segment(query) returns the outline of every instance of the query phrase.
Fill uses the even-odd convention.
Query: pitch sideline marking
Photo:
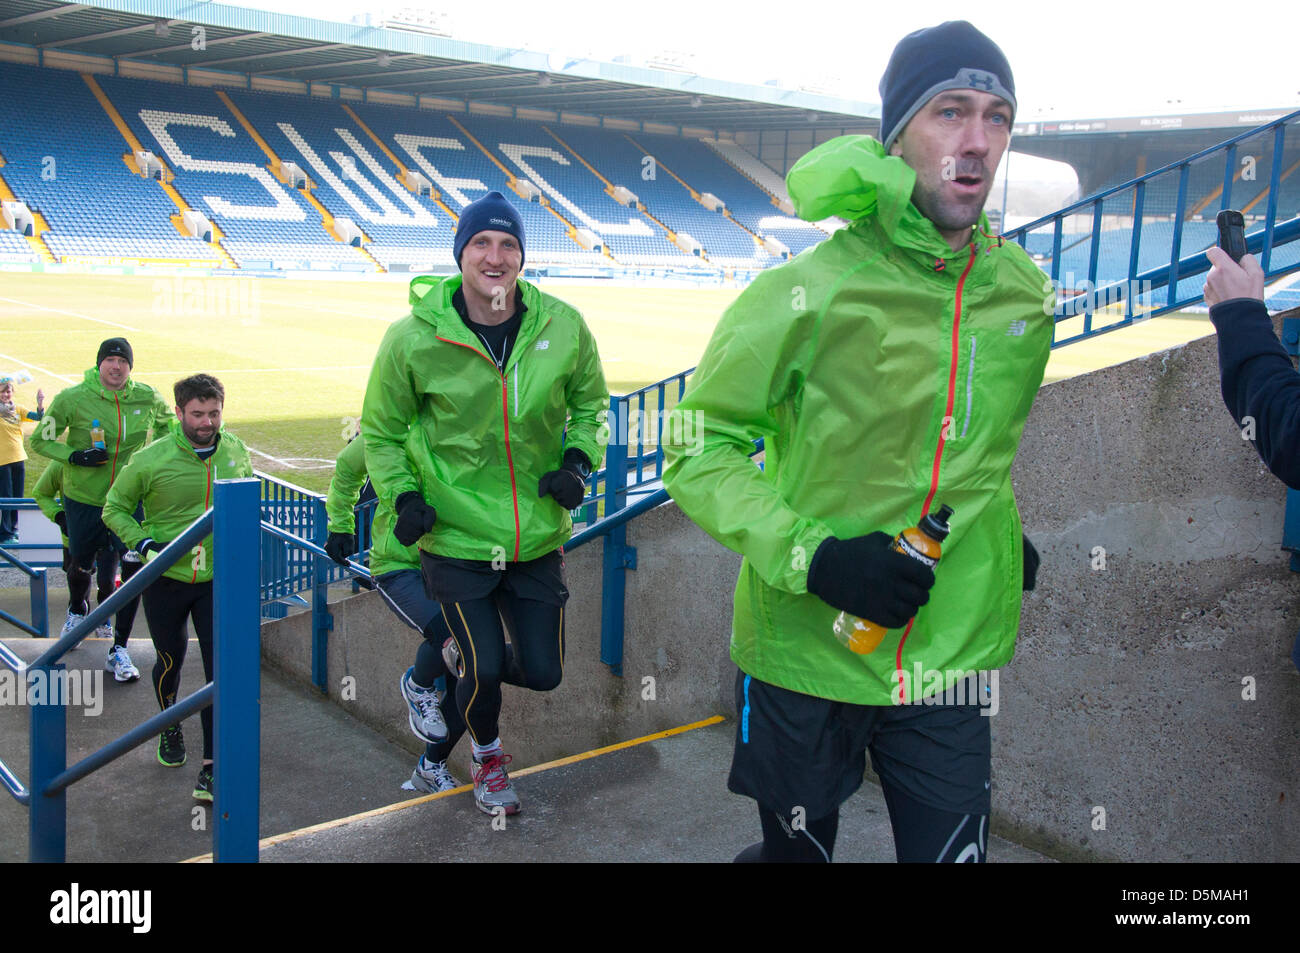
[[[0,296],[0,300],[40,310],[72,316],[78,318],[111,326],[134,332],[140,332],[139,328],[66,310],[54,308],[16,299]]]

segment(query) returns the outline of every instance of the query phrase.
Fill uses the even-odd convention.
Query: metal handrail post
[[[214,771],[216,814],[214,828],[214,859],[219,862],[257,862],[258,856],[260,788],[260,672],[259,563],[248,557],[247,542],[260,536],[260,481],[254,478],[218,481],[214,490],[214,630],[215,634]]]
[[[37,568],[34,575],[29,578],[29,588],[32,625],[39,633],[37,637],[48,638],[48,584],[45,568]]]
[[[333,564],[328,558],[318,555],[312,555],[313,575],[312,619],[312,656],[311,661],[313,685],[323,693],[327,693],[329,634],[333,627],[333,618],[328,606],[328,596],[329,580]],[[328,518],[323,499],[313,497],[311,504],[313,511],[313,542],[322,549],[328,541]]]
[[[66,858],[66,789],[60,788],[52,793],[47,793],[51,781],[66,769],[66,720],[65,665],[56,664],[28,668],[23,679],[24,691],[34,678],[44,678],[46,688],[41,704],[30,705],[29,765],[30,793],[29,814],[29,861],[41,863],[63,863]]]
[[[626,546],[626,524],[620,524],[604,538],[602,565],[601,660],[616,675],[622,676],[624,639],[626,569],[635,568],[635,549]],[[610,414],[614,422],[606,452],[606,472],[605,517],[609,517],[626,506],[628,431],[623,410],[627,402],[611,396]]]

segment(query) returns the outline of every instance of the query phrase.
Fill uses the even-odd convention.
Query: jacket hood
[[[853,223],[875,217],[894,244],[920,249],[941,258],[951,257],[954,253],[935,227],[910,201],[917,175],[900,157],[887,155],[882,144],[870,135],[851,135],[829,140],[802,156],[789,171],[786,182],[788,192],[799,218],[815,222],[835,215]],[[978,228],[987,234],[987,220],[981,212]]]

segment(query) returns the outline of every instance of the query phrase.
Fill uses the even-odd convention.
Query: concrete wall
[[[1038,589],[1026,596],[1017,657],[1000,674],[1000,712],[993,718],[994,832],[1064,859],[1183,860],[1295,860],[1300,853],[1300,680],[1288,655],[1300,620],[1300,583],[1279,547],[1285,488],[1264,470],[1221,404],[1214,338],[1042,388],[1012,472],[1026,528],[1042,555]],[[506,687],[502,736],[517,765],[531,764],[723,713],[734,713],[731,664],[727,658],[732,590],[740,559],[710,540],[671,504],[630,523],[628,541],[638,549],[638,570],[628,573],[626,677],[617,679],[599,661],[600,542],[569,554],[568,649],[564,684],[546,695]],[[411,662],[417,641],[371,593],[338,602],[330,655],[331,693],[337,698],[343,675],[356,677],[356,700],[339,702],[414,751],[420,746],[408,732],[396,680]],[[266,625],[263,652],[279,665],[308,678],[307,616]],[[641,698],[645,676],[655,678],[655,701]],[[1243,679],[1253,679],[1254,699],[1243,698]],[[1093,555],[1095,546],[1105,549],[1104,569]]]
[[[1285,487],[1265,470],[1221,403],[1214,336],[1041,389],[1012,472],[1023,520],[1042,557],[1038,588],[1026,596],[1017,656],[1001,675],[1002,712],[993,720],[995,805],[1004,836],[1044,849],[1124,860],[1293,860],[1300,856],[1300,678],[1288,655],[1300,624],[1300,577],[1290,572],[1280,544]],[[1105,830],[1093,829],[1097,807],[1105,810]],[[1092,555],[1095,546],[1105,549],[1104,570]]]
[[[627,615],[624,677],[615,676],[600,660],[601,540],[565,555],[570,600],[566,609],[566,657],[563,683],[552,693],[536,693],[511,686],[503,686],[502,740],[518,768],[679,726],[732,710],[731,687],[735,670],[728,658],[731,594],[741,559],[717,545],[673,506],[665,506],[634,521],[629,537],[639,554],[639,570],[627,574]],[[363,593],[333,602],[334,625],[329,644],[329,694],[343,707],[413,753],[425,748],[408,730],[405,704],[398,691],[398,678],[413,662],[420,637],[399,623],[377,593]],[[302,613],[263,625],[263,656],[276,668],[310,682],[310,613]],[[467,776],[467,740],[459,746],[451,764]],[[344,699],[344,677],[353,677],[354,698]]]

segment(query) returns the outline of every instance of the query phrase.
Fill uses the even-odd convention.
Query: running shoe
[[[464,668],[456,641],[450,637],[444,641],[442,648],[442,656],[449,672],[454,673],[458,679],[464,677]]]
[[[141,554],[132,548],[122,555],[122,562],[133,563],[139,563],[143,562],[143,558]]]
[[[213,802],[214,796],[213,765],[204,765],[200,771],[192,795],[194,800],[204,802]]]
[[[481,762],[475,757],[472,762],[475,805],[483,812],[494,816],[499,812],[509,815],[518,814],[522,807],[507,774],[506,766],[513,758],[498,750],[485,756]]]
[[[179,767],[185,764],[187,758],[185,748],[182,731],[180,725],[174,725],[165,729],[160,736],[158,744],[157,757],[160,764],[169,767]]]
[[[95,636],[112,640],[116,639],[116,633],[111,623],[106,622],[97,627]]]
[[[84,620],[84,615],[68,612],[66,619],[61,632],[61,636],[66,636],[78,625]]]
[[[445,761],[431,762],[422,755],[410,779],[402,785],[402,790],[411,790],[426,793],[436,793],[452,790],[460,786],[460,782],[449,772]]]
[[[419,738],[429,743],[437,743],[445,740],[448,733],[445,721],[440,711],[441,695],[434,689],[421,689],[412,682],[413,666],[403,674],[400,680],[400,690],[408,706],[408,719],[411,730]]]
[[[116,682],[124,682],[138,680],[141,674],[134,665],[125,647],[114,645],[109,652],[106,667],[114,673]]]

